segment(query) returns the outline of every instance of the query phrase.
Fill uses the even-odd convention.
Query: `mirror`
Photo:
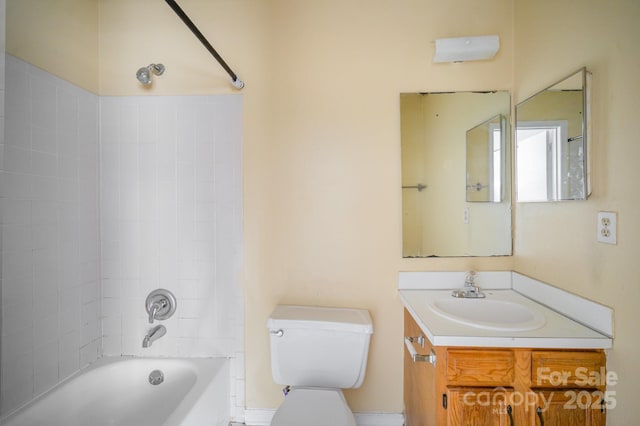
[[[516,198],[518,202],[541,202],[571,200],[586,200],[589,194],[588,139],[589,119],[587,73],[585,68],[516,105]]]
[[[502,192],[504,177],[506,121],[503,115],[497,115],[467,131],[466,136],[466,202],[501,202],[503,197]]]
[[[510,94],[503,91],[486,92],[424,93],[404,93],[400,95],[401,115],[402,206],[403,218],[403,257],[501,256],[510,255],[512,250],[509,163],[509,139],[506,127],[510,110]],[[490,156],[494,173],[498,165],[500,188],[493,187],[491,202],[466,201],[478,193],[487,195],[490,191],[484,188],[480,191],[466,186],[476,184],[489,185],[489,164]],[[486,164],[478,168],[468,158],[476,155],[467,151],[467,136],[470,131],[472,140],[477,134],[486,134],[484,139],[478,137],[479,142],[471,142],[474,150],[483,151],[477,157],[477,162]],[[500,132],[499,153],[490,153],[488,133],[497,124]]]

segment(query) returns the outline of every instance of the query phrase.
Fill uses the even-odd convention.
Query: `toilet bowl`
[[[355,418],[345,400],[342,389],[360,387],[365,376],[370,338],[373,331],[371,318],[368,311],[361,309],[282,305],[277,305],[267,322],[270,334],[271,366],[274,381],[279,384],[290,386],[290,390],[272,418],[271,426],[356,426]]]
[[[277,410],[272,419],[271,426],[356,426],[355,418],[344,398],[342,391],[338,389],[320,388],[293,388],[289,392],[284,401]]]

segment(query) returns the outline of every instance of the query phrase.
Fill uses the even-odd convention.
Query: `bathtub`
[[[46,393],[0,422],[4,426],[40,425],[53,426],[104,426],[108,425],[135,426],[157,425],[172,426],[226,426],[229,421],[229,382],[229,361],[223,358],[201,359],[139,358],[103,358]],[[164,376],[164,382],[153,386],[149,380],[150,372],[160,370]]]

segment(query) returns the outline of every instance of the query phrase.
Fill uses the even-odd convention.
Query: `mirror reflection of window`
[[[568,145],[567,130],[568,126],[566,121],[549,121],[545,122],[530,122],[518,123],[516,134],[516,141],[518,157],[516,176],[517,176],[518,200],[537,201],[549,201],[559,199],[568,198],[570,179],[566,178],[568,171]]]
[[[548,169],[546,152],[547,150],[547,136],[545,130],[517,130],[517,147],[520,159],[516,172],[517,178],[518,200],[523,199],[533,201],[544,201],[548,200],[547,191],[548,184],[547,179],[547,169]],[[544,167],[539,166],[544,163]]]
[[[530,97],[516,106],[516,197],[518,202],[538,202],[572,200],[586,200],[589,194],[589,164],[588,151],[590,122],[589,115],[589,89],[590,75],[584,68],[575,73]]]
[[[490,127],[492,154],[490,155],[491,161],[491,173],[492,185],[489,186],[490,194],[490,200],[493,202],[501,202],[502,184],[502,129],[500,124],[492,123]]]

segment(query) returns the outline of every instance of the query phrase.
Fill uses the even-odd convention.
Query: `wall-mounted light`
[[[496,54],[499,49],[499,35],[490,35],[486,36],[477,36],[435,39],[435,53],[433,61],[437,63],[444,62],[460,62],[476,60],[485,60],[490,59]]]

